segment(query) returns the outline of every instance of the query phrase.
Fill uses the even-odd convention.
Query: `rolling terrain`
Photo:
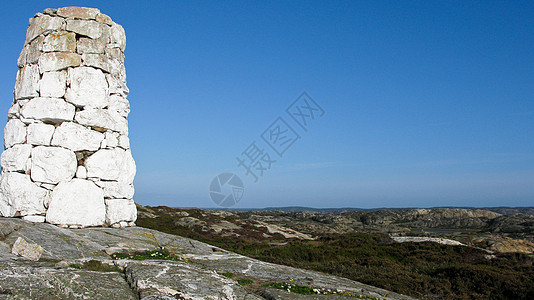
[[[270,210],[211,210],[138,206],[138,225],[203,241],[225,249],[265,261],[332,274],[419,298],[440,299],[530,299],[534,298],[534,218],[532,208],[492,208],[488,209],[444,208],[420,209],[386,209],[368,210],[346,209],[339,210],[295,208],[277,208]]]

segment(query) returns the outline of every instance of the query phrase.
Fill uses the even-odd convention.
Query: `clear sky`
[[[215,207],[208,193],[211,180],[220,173],[231,172],[241,178],[245,187],[244,196],[235,207],[240,208],[295,205],[323,207],[534,206],[534,1],[106,1],[2,1],[0,16],[0,111],[6,116],[11,103],[17,68],[16,61],[22,47],[29,17],[49,7],[76,6],[97,7],[125,28],[127,37],[126,62],[131,110],[129,121],[132,152],[137,164],[135,201],[145,205]],[[261,135],[280,116],[301,137],[280,157],[262,140]],[[284,110],[305,90],[326,113],[308,122],[307,132],[297,125]],[[253,141],[275,161],[257,182],[236,161]]]

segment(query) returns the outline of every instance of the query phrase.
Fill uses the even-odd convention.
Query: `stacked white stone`
[[[0,215],[7,217],[19,216],[34,222],[47,222],[64,227],[79,228],[90,226],[105,226],[120,227],[133,226],[137,216],[136,208],[133,199],[134,192],[133,181],[136,169],[129,145],[127,116],[130,112],[124,62],[124,53],[126,42],[124,29],[95,8],[66,7],[57,9],[47,9],[30,19],[24,47],[18,60],[18,68],[13,104],[8,113],[8,121],[4,131],[4,141],[5,149],[1,156],[2,171],[0,181]]]

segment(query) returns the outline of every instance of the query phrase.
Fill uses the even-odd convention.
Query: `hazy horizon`
[[[222,207],[218,206],[212,207],[181,206],[180,206],[169,207],[177,209],[190,209],[213,210],[236,210],[240,211],[253,210],[275,210],[279,209],[286,210],[290,210],[294,209],[298,211],[307,209],[318,210],[376,210],[399,209],[439,209],[443,208],[460,209],[517,209],[534,208],[534,206],[491,206],[487,207],[483,206],[445,206],[423,207],[372,207],[368,208],[356,207],[317,207],[295,206],[267,207],[244,207],[240,208],[232,207]],[[145,205],[152,207],[163,206],[165,205]]]

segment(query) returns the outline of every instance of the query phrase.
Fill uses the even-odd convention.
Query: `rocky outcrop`
[[[523,233],[534,234],[534,215],[518,214],[512,214],[510,215],[505,215],[494,219],[489,222],[487,229],[489,232],[498,233]]]
[[[48,9],[30,19],[24,46],[17,62],[19,68],[14,91],[14,101],[8,113],[8,120],[4,132],[5,149],[1,157],[2,174],[0,178],[0,215],[6,217],[21,216],[28,220],[39,222],[46,221],[54,224],[76,228],[90,226],[104,226],[123,227],[132,225],[136,218],[136,208],[132,201],[134,192],[133,184],[136,168],[130,149],[127,118],[130,111],[124,64],[124,53],[126,42],[124,29],[95,8],[65,7],[57,9]]]
[[[392,239],[397,242],[433,242],[445,245],[462,246],[466,246],[460,242],[454,240],[441,238],[423,237],[401,236],[391,236]]]
[[[35,223],[13,218],[0,218],[0,298],[15,299],[220,299],[319,299],[315,296],[295,295],[284,290],[274,290],[263,285],[274,282],[285,282],[322,289],[342,290],[365,298],[382,299],[410,299],[409,297],[350,280],[321,273],[263,262],[223,250],[213,246],[193,240],[139,227],[131,227],[119,229],[98,227],[79,229],[65,229],[44,223]],[[38,262],[12,253],[11,248],[20,239],[42,247],[42,254]],[[320,299],[343,299],[334,295],[323,295]],[[240,278],[252,283],[244,287],[238,282]],[[151,253],[141,260],[134,254]]]
[[[454,228],[480,228],[486,225],[487,221],[500,216],[500,214],[486,210],[474,209],[446,208],[437,208],[433,209],[408,209],[386,210],[381,210],[365,212],[360,212],[362,224],[369,225],[380,225],[401,224],[405,226],[431,228],[441,227]]]
[[[155,229],[188,232],[189,236],[202,236],[208,240],[213,237],[228,238],[228,237],[254,241],[266,242],[272,245],[282,245],[294,239],[307,240],[317,239],[317,237],[340,234],[376,233],[388,235],[399,241],[426,241],[447,244],[462,244],[501,253],[518,252],[530,254],[534,253],[534,239],[532,235],[534,226],[534,216],[525,214],[516,214],[502,215],[490,211],[478,209],[438,208],[426,209],[403,209],[324,211],[300,211],[262,210],[240,211],[187,209],[173,208],[163,206],[153,207],[138,206],[138,221],[145,226]],[[364,223],[361,220],[377,220]],[[467,224],[469,227],[461,227],[460,224]],[[437,224],[445,224],[442,228]],[[524,211],[529,208],[520,208]]]

